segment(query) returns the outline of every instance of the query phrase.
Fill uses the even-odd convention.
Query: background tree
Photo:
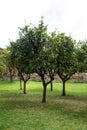
[[[28,39],[24,36],[22,37],[16,41],[16,43],[11,46],[11,60],[13,63],[13,67],[14,65],[16,69],[17,69],[20,76],[21,80],[23,80],[24,84],[23,91],[24,94],[26,94],[26,83],[30,78],[30,74],[33,72],[31,71],[32,65],[32,61],[31,63],[32,55],[32,49],[30,45],[30,42],[28,42]]]
[[[11,83],[13,80],[13,78],[17,71],[13,65],[13,62],[11,61],[10,54],[11,49],[10,48],[12,44],[13,46],[14,42],[12,41],[10,41],[10,45],[6,47],[8,48],[5,50],[6,63],[7,69],[7,77],[8,75]]]
[[[6,61],[5,54],[3,49],[1,49],[0,52],[0,76],[2,79],[6,71]]]
[[[57,47],[58,51],[57,64],[57,72],[63,83],[63,88],[62,95],[65,96],[66,94],[65,89],[65,85],[66,81],[70,79],[71,76],[77,72],[77,60],[75,50],[74,44],[75,46],[75,41],[70,37],[72,36],[67,36],[63,33],[62,33],[58,35],[57,38]]]
[[[78,71],[81,72],[87,72],[87,41],[79,41],[77,44],[77,49],[76,47],[77,51],[75,52],[77,52],[78,64]]]
[[[55,31],[51,33],[50,33],[48,45],[47,43],[46,47],[48,51],[48,61],[50,64],[48,72],[49,70],[49,75],[51,79],[51,76],[55,75],[56,71],[56,58],[58,54],[58,49],[56,47],[56,42],[57,38],[56,31]],[[50,88],[51,92],[53,89],[53,85],[51,81]]]

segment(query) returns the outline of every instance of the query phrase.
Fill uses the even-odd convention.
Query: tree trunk
[[[62,96],[66,96],[65,87],[65,81],[63,81],[63,87]]]
[[[23,93],[26,94],[26,81],[24,81],[24,88]]]
[[[53,91],[53,85],[51,80],[50,86],[50,90]]]
[[[46,101],[46,86],[47,85],[43,86],[43,95],[42,102],[45,103]]]

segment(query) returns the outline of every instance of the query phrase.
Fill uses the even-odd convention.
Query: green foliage
[[[3,76],[6,70],[6,68],[5,64],[1,63],[0,64],[0,77],[4,77]],[[0,59],[1,61],[1,57]]]
[[[22,39],[18,39],[15,44],[14,43],[11,47],[11,53],[10,57],[11,55],[11,60],[13,63],[13,64],[20,72],[25,73],[27,74],[31,72],[32,62],[31,63],[32,54],[32,50],[31,46],[29,42],[27,42],[27,39],[21,38]]]
[[[80,67],[80,69],[83,68],[86,70],[87,64],[87,44],[81,46],[82,49],[80,49],[81,53],[79,53],[80,56],[77,56],[77,53],[76,42],[71,36],[67,36],[63,33],[61,33],[57,34],[56,31],[52,32],[53,33],[48,34],[47,30],[47,26],[44,25],[44,22],[42,17],[37,27],[31,24],[32,25],[26,25],[22,28],[19,28],[19,39],[16,40],[16,42],[12,43],[10,49],[10,61],[9,63],[17,69],[23,80],[25,76],[26,81],[30,78],[30,74],[33,73],[38,73],[41,78],[44,87],[45,85],[45,87],[50,83],[51,83],[54,78],[54,74],[57,73],[62,80],[63,82],[63,86],[65,86],[64,83],[68,80],[69,80],[71,76],[77,72],[78,64]],[[79,59],[82,56],[80,55],[83,55],[84,63],[82,59],[82,61],[78,63]],[[48,80],[46,76],[50,76]],[[77,57],[79,57],[78,59],[77,61]],[[83,51],[84,49],[84,53]]]
[[[6,69],[6,50],[2,50],[2,52],[0,54],[0,77],[3,77],[4,73],[5,75]]]
[[[75,46],[75,41],[70,37],[72,36],[66,36],[66,35],[62,33],[63,34],[60,34],[56,37],[58,38],[57,41],[57,47],[59,52],[58,53],[57,62],[57,66],[58,70],[57,71],[61,79],[65,81],[69,79],[72,75],[76,73],[77,69],[77,60],[75,50],[74,44]]]
[[[11,45],[11,58],[14,66],[22,72],[27,74],[30,73],[37,72],[38,74],[40,70],[43,69],[44,73],[47,74],[51,70],[57,71],[61,78],[65,80],[68,80],[77,70],[77,59],[76,55],[75,46],[76,41],[71,38],[71,36],[67,36],[63,33],[56,34],[55,30],[50,36],[47,32],[47,26],[44,25],[43,19],[42,17],[37,27],[32,25],[25,25],[25,27],[19,29],[19,38],[16,42],[16,43]],[[79,65],[83,67],[80,68],[84,68],[86,67],[86,63],[85,63],[87,60]],[[80,55],[87,56],[81,53],[79,56],[81,58],[81,56]],[[82,59],[85,59],[84,56]]]
[[[13,59],[15,60],[11,62],[13,62],[14,66],[22,72],[28,74],[28,73],[32,73],[34,70],[35,68],[36,70],[36,64],[34,63],[38,61],[34,60],[38,58],[36,56],[40,54],[38,54],[41,48],[45,43],[46,45],[47,39],[46,41],[47,36],[47,32],[45,31],[47,31],[46,26],[44,26],[43,20],[42,18],[38,26],[38,27],[33,26],[33,27],[25,25],[25,27],[24,28],[20,28],[19,35],[20,33],[20,38],[14,43],[16,44],[12,44],[11,49],[11,57],[12,61]]]
[[[87,41],[79,41],[78,44],[79,47],[77,48],[77,52],[78,66],[78,71],[83,72],[87,72]]]
[[[70,79],[71,76],[77,72],[77,59],[75,51],[75,47],[74,46],[76,42],[70,37],[72,36],[67,36],[63,33],[59,33],[61,34],[56,35],[56,40],[55,45],[56,49],[55,49],[58,54],[57,54],[55,58],[56,58],[56,71],[59,76],[61,79],[63,83],[63,90],[62,95],[65,96],[66,96],[65,87],[65,82]]]

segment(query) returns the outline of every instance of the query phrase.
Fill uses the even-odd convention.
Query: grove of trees
[[[11,41],[9,47],[8,47],[0,52],[0,61],[0,76],[1,78],[4,74],[7,68],[9,69],[11,73],[12,73],[14,69],[17,70],[20,81],[20,84],[22,80],[23,82],[23,93],[26,94],[26,84],[29,79],[31,74],[36,73],[40,76],[42,82],[43,90],[42,102],[46,102],[46,89],[49,83],[51,86],[51,91],[52,89],[52,82],[54,79],[54,75],[56,74],[61,78],[63,86],[62,93],[63,96],[66,96],[65,85],[66,81],[70,79],[72,75],[76,73],[77,72],[87,72],[87,41],[81,41],[77,42],[70,36],[68,36],[64,33],[60,33],[56,31],[49,33],[48,34],[47,26],[44,25],[44,22],[42,17],[39,23],[38,26],[30,25],[26,25],[22,28],[19,29],[19,38],[15,41]],[[12,76],[13,75],[9,76],[12,77]]]

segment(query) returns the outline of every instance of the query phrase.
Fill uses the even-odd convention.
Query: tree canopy
[[[10,43],[9,50],[7,54],[7,63],[8,67],[12,69],[16,68],[18,72],[18,74],[21,80],[23,80],[24,84],[24,88],[23,91],[26,95],[26,82],[30,79],[30,75],[33,73],[37,73],[41,78],[43,87],[43,93],[42,102],[46,102],[46,89],[48,84],[51,84],[52,86],[52,82],[54,79],[54,75],[57,74],[61,78],[63,85],[63,90],[62,95],[65,96],[66,94],[65,89],[65,85],[66,81],[70,79],[72,75],[79,71],[80,72],[87,72],[87,41],[79,42],[77,43],[70,35],[68,36],[64,33],[60,33],[55,31],[50,33],[48,33],[47,27],[44,23],[43,18],[40,19],[38,26],[35,26],[31,24],[30,25],[26,25],[22,28],[19,28],[19,38],[15,41]],[[5,59],[2,52],[1,54],[0,52],[0,60],[2,60],[2,62],[0,62],[0,74],[1,76],[4,74],[6,67],[5,63],[6,65]]]

